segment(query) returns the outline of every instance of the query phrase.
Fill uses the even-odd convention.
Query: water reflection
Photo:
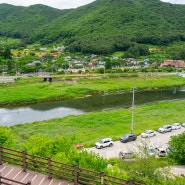
[[[66,101],[60,102],[40,104],[33,105],[24,107],[12,108],[0,108],[0,126],[5,125],[9,126],[20,123],[25,123],[44,120],[71,115],[81,114],[85,112],[100,111],[102,110],[113,109],[131,107],[132,99],[132,92],[128,92],[126,93],[104,94],[95,96]],[[135,104],[138,105],[162,101],[169,101],[179,99],[185,99],[185,88],[180,88],[178,89],[161,90],[143,91],[135,91]]]

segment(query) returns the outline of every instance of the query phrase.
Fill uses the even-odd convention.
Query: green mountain
[[[67,45],[71,51],[76,51],[100,53],[107,53],[119,50],[127,50],[133,43],[148,44],[165,45],[175,41],[185,41],[185,5],[176,5],[162,2],[159,0],[98,0],[86,5],[75,9],[65,10],[60,10],[41,5],[35,5],[27,8],[19,7],[13,7],[9,5],[0,5],[0,12],[2,12],[0,16],[0,34],[8,34],[11,36],[16,36],[15,33],[21,37],[27,37],[31,43],[38,41],[42,44],[45,45],[57,42]]]
[[[67,12],[69,10],[63,11],[47,6],[41,4],[29,6],[30,7],[15,6],[7,4],[0,4],[0,35],[5,36],[20,38],[30,37],[30,36],[33,31],[41,26],[46,24],[52,21],[58,17],[61,16]]]

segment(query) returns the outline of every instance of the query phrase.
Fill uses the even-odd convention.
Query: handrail
[[[82,183],[85,185],[90,185],[94,182],[95,184],[106,185],[112,183],[115,185],[143,185],[141,184],[133,181],[133,179],[129,179],[129,180],[124,179],[113,176],[106,175],[104,172],[99,172],[79,167],[77,165],[67,164],[53,160],[50,157],[46,158],[30,154],[29,154],[25,151],[21,152],[17,150],[10,149],[1,145],[0,146],[0,165],[7,162],[9,164],[13,164],[22,168],[25,173],[28,170],[33,170],[33,171],[47,175],[49,179],[54,178],[63,179],[69,181],[74,182],[74,185],[79,185],[77,184]],[[16,161],[17,163],[14,162]],[[37,163],[34,162],[36,161]],[[1,180],[0,183],[1,185]]]
[[[11,185],[11,182],[13,182],[20,185],[31,185],[31,181],[26,182],[28,183],[23,183],[19,181],[16,181],[5,177],[1,176],[1,172],[0,175],[0,184],[3,185]],[[4,182],[4,180],[5,180],[5,181]],[[9,184],[9,182],[10,182],[10,183]]]

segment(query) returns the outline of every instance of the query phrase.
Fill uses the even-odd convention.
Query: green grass
[[[27,140],[31,136],[41,134],[49,136],[53,138],[62,137],[68,137],[75,136],[75,143],[83,143],[86,147],[93,146],[96,141],[102,138],[107,137],[111,137],[115,140],[117,140],[124,134],[130,132],[131,124],[131,114],[132,116],[131,108],[127,109],[123,109],[107,111],[87,113],[82,115],[73,116],[69,116],[64,118],[60,118],[38,122],[23,124],[12,126],[10,128],[17,137],[17,142],[19,145]],[[147,129],[155,129],[155,130],[166,123],[183,122],[185,121],[185,116],[184,112],[185,108],[185,100],[180,101],[172,102],[165,102],[140,106],[135,108],[134,121],[134,133],[139,134]]]
[[[185,79],[175,76],[177,75],[164,76],[160,76],[157,74],[145,74],[140,77],[130,77],[116,78],[102,77],[98,78],[82,77],[84,78],[77,77],[77,80],[73,83],[68,83],[61,80],[64,76],[58,77],[54,77],[53,83],[46,82],[42,82],[42,78],[35,78],[19,79],[14,83],[0,84],[0,98],[1,96],[0,103],[2,105],[13,105],[18,104],[39,102],[61,100],[75,98],[83,97],[87,95],[92,94],[106,92],[127,91],[131,90],[134,85],[138,89],[148,89],[165,88],[173,86],[181,86],[185,85]]]

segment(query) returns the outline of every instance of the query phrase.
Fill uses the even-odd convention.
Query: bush
[[[176,163],[180,164],[185,165],[185,132],[183,132],[183,133],[176,136],[171,136],[171,138],[169,142],[169,152],[168,154],[169,158],[173,159]]]
[[[0,144],[6,147],[10,147],[14,145],[14,136],[12,132],[7,128],[9,127],[3,127],[5,126],[1,127],[0,128]]]
[[[42,135],[38,134],[40,135],[31,136],[24,145],[24,150],[25,150],[29,153],[35,155],[41,156],[43,157],[47,157],[45,158],[52,156],[53,146],[53,139],[50,138],[44,135]]]

